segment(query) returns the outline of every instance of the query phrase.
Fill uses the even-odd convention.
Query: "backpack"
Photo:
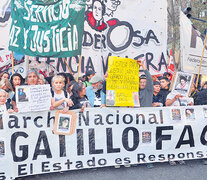
[[[68,94],[66,90],[63,89],[64,93],[64,95],[67,99],[68,98]],[[52,88],[51,87],[51,92],[53,98],[54,96],[54,92]]]

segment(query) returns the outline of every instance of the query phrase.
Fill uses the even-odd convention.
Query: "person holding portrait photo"
[[[183,90],[187,91],[188,89],[188,85],[189,87],[187,79],[185,76],[180,76],[180,82],[176,87],[175,89],[178,90]]]
[[[194,101],[193,98],[188,97],[180,94],[180,93],[176,91],[171,91],[173,92],[169,93],[166,99],[166,106],[188,106],[188,105],[192,106],[194,105]]]
[[[55,75],[52,79],[52,88],[51,92],[52,96],[51,103],[51,110],[57,109],[55,110],[61,110],[68,111],[70,106],[74,105],[73,104],[73,102],[70,98],[69,100],[69,94],[63,89],[65,85],[64,81],[65,79],[60,75]]]

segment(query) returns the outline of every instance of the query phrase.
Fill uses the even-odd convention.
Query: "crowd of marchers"
[[[81,109],[83,112],[85,107],[105,107],[107,103],[106,102],[106,85],[108,74],[108,70],[103,78],[96,74],[96,72],[92,70],[88,70],[84,76],[78,78],[77,82],[71,73],[63,73],[53,74],[48,77],[45,76],[34,69],[30,69],[27,73],[26,78],[24,78],[18,73],[13,74],[10,78],[9,72],[0,72],[0,112],[8,111],[9,113],[18,112],[18,108],[16,104],[16,97],[15,93],[18,93],[19,98],[24,96],[24,92],[20,91],[16,92],[15,89],[17,86],[26,85],[38,85],[49,84],[51,88],[51,105],[50,110],[62,110],[66,111],[76,109]],[[144,73],[140,75],[139,88],[139,93],[140,107],[151,107],[174,106],[182,106],[182,101],[183,95],[176,91],[170,91],[171,80],[172,76],[167,71],[161,76],[156,77],[156,79],[153,79],[143,62],[139,60],[137,61]],[[207,82],[203,82],[199,89],[197,89],[194,83],[190,96],[184,98],[189,106],[196,105],[203,105],[207,104]],[[187,82],[185,77],[181,77],[179,86],[184,89]]]

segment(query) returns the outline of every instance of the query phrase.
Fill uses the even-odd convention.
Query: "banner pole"
[[[81,54],[79,57],[79,65],[78,70],[77,77],[76,81],[78,82],[79,75],[80,71],[81,63]]]
[[[200,63],[199,70],[196,82],[196,88],[197,88],[200,74],[201,70],[201,67],[203,59],[205,49],[207,38],[207,32],[206,34],[204,44],[204,45],[203,49]]]
[[[73,75],[72,71],[69,66],[66,60],[66,58],[63,58],[71,74]]]
[[[12,76],[14,73],[14,61],[13,50],[12,53]]]

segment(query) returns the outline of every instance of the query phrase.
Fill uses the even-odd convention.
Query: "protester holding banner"
[[[34,69],[32,69],[28,71],[27,74],[25,84],[28,85],[38,85],[39,77],[39,73]],[[16,96],[15,93],[12,99],[12,102],[13,108],[15,112],[18,112],[18,109],[16,103]]]
[[[16,73],[12,75],[10,79],[10,82],[14,90],[15,90],[15,87],[18,86],[23,85],[24,81],[23,77],[20,75],[22,74]]]
[[[8,94],[5,90],[1,89],[0,90],[0,112],[2,113],[8,111],[8,113],[13,113],[14,111],[12,108],[11,104],[8,100],[7,102]]]
[[[166,106],[188,106],[188,105],[192,106],[194,103],[193,98],[188,97],[181,95],[179,92],[175,91],[171,91],[173,92],[169,93],[166,99]]]
[[[68,92],[71,97],[72,95],[72,90],[73,86],[76,82],[77,81],[74,80],[70,81],[70,83],[68,85],[67,83],[66,90]]]
[[[93,76],[94,76],[96,72],[92,70],[88,70],[86,73],[86,81],[84,83],[85,87],[91,86],[93,85],[89,82]]]
[[[153,91],[153,81],[151,76],[149,72],[144,64],[141,60],[139,60],[137,61],[139,65],[143,68],[145,75],[146,76],[140,76],[139,87],[139,94],[140,106],[143,107],[152,107]]]
[[[0,75],[0,80],[5,79],[9,79],[10,77],[9,73],[7,72],[1,72]]]
[[[51,90],[52,98],[51,103],[52,107],[56,109],[57,110],[62,110],[67,111],[69,110],[69,106],[72,106],[73,104],[73,103],[70,98],[69,100],[69,95],[64,89],[65,83],[65,79],[60,75],[55,75],[52,79],[52,92]]]
[[[102,90],[101,92],[102,87],[102,83],[103,79],[100,77],[96,75],[91,78],[90,83],[92,83],[92,86],[86,87],[86,95],[88,99],[89,100],[92,107],[97,107],[102,106],[100,105],[104,103],[103,97],[104,98]]]
[[[160,82],[158,81],[154,81],[153,84],[154,88],[153,99],[152,103],[152,107],[162,107],[163,106],[165,102],[164,103],[164,99],[163,95],[162,95],[158,92],[160,92]]]
[[[26,80],[26,84],[29,85],[38,85],[39,75],[39,73],[34,69],[32,69],[27,72]]]
[[[81,111],[84,111],[84,108],[87,107],[91,107],[91,105],[86,96],[86,89],[83,83],[77,82],[73,85],[71,100],[72,100],[74,104],[70,109],[81,109]]]
[[[170,93],[169,86],[170,81],[169,81],[167,77],[162,77],[160,78],[160,82],[161,88],[160,93],[164,98],[164,102],[166,102],[166,98],[169,93]]]
[[[14,92],[11,84],[9,80],[7,79],[2,79],[0,82],[0,89],[1,89],[5,90],[8,94],[8,96],[11,100],[13,98],[14,94]]]
[[[197,98],[195,100],[195,105],[207,105],[207,82],[205,82],[201,91],[197,94]]]

